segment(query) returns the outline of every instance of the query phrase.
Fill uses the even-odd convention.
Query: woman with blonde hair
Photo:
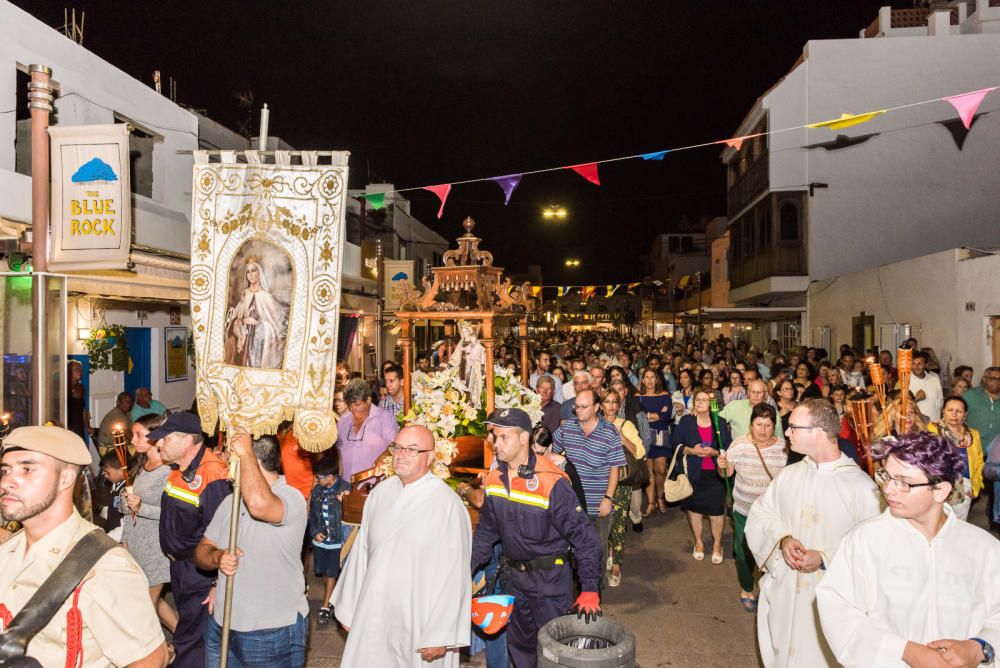
[[[885,423],[880,412],[876,411],[876,418],[872,426],[871,435],[873,443],[887,436],[899,436],[899,418],[902,404],[901,397],[897,396],[889,401],[886,410],[890,425],[890,431],[886,431]],[[910,392],[907,408],[903,433],[918,433],[927,431],[927,422],[917,409],[915,399]]]

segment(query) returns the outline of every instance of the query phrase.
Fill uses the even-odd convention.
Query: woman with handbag
[[[620,437],[628,465],[620,470],[619,481],[613,498],[613,516],[609,538],[610,556],[610,572],[608,576],[608,586],[615,587],[620,586],[621,572],[625,543],[627,518],[633,487],[642,484],[640,476],[646,472],[644,461],[645,449],[636,427],[631,421],[618,416],[620,401],[618,393],[613,389],[603,390],[600,396],[601,413],[605,420],[614,426]]]
[[[776,436],[776,412],[769,404],[758,404],[751,412],[750,432],[745,436],[735,439],[730,447],[718,457],[717,463],[721,474],[730,477],[734,475],[733,494],[734,557],[741,590],[740,600],[745,610],[753,614],[758,607],[754,594],[754,576],[755,562],[746,542],[744,532],[751,505],[765,490],[782,469],[787,465],[787,451],[784,442]]]
[[[653,437],[653,442],[648,451],[646,464],[652,481],[647,488],[647,506],[642,516],[650,516],[658,502],[660,512],[666,512],[666,506],[662,498],[664,481],[666,477],[666,461],[670,454],[669,443],[670,439],[669,430],[671,423],[671,395],[665,390],[662,376],[657,370],[647,369],[641,374],[642,392],[636,396],[647,416]]]
[[[693,492],[681,502],[681,508],[687,514],[694,540],[693,559],[700,561],[704,559],[704,547],[702,537],[704,516],[708,515],[713,541],[712,563],[717,565],[723,562],[722,537],[725,520],[725,487],[717,469],[715,458],[730,445],[731,439],[729,425],[722,417],[718,418],[719,435],[716,435],[710,410],[711,392],[700,387],[693,396],[693,411],[682,418],[674,430],[672,442],[682,459]]]

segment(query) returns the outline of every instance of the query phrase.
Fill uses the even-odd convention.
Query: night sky
[[[405,188],[568,165],[730,137],[755,100],[791,68],[808,39],[853,38],[877,16],[878,6],[912,7],[912,1],[869,0],[589,2],[463,0],[458,2],[356,0],[351,2],[85,2],[14,0],[16,4],[51,26],[61,26],[66,5],[87,11],[84,46],[150,86],[154,68],[177,80],[177,100],[235,129],[247,119],[233,92],[253,91],[255,109],[266,101],[271,109],[270,131],[300,149],[345,149],[351,152],[351,188],[383,179]],[[623,282],[641,279],[639,261],[655,234],[674,230],[683,216],[691,220],[725,214],[725,178],[716,147],[667,156],[663,162],[630,161],[601,166],[601,188],[568,171],[525,177],[506,208],[500,188],[491,182],[454,187],[441,221],[436,221],[437,199],[429,192],[410,193],[416,216],[451,240],[460,234],[460,220],[470,214],[498,265],[517,271],[541,263],[545,284]],[[539,210],[550,202],[565,205],[571,213],[567,223],[543,223]],[[565,269],[562,261],[571,256],[582,259],[579,269]]]

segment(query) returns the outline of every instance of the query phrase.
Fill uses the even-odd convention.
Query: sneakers
[[[331,619],[331,609],[327,607],[319,609],[317,616],[317,626],[323,626],[328,625]]]
[[[633,524],[633,531],[636,533],[641,533],[644,531],[644,527],[642,522],[638,522]]]

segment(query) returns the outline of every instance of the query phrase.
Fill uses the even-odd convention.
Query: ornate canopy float
[[[530,283],[515,285],[503,275],[503,269],[493,265],[493,254],[480,248],[481,239],[474,235],[475,221],[467,217],[463,222],[464,234],[457,239],[457,247],[443,254],[443,265],[431,268],[431,276],[423,278],[420,288],[406,280],[400,281],[401,309],[390,315],[400,322],[399,345],[402,353],[404,410],[400,418],[401,425],[418,424],[426,426],[434,433],[436,445],[434,473],[450,480],[453,474],[474,474],[488,469],[493,463],[493,449],[484,441],[486,416],[496,408],[518,407],[525,409],[536,423],[541,418],[540,399],[528,387],[528,319],[536,310],[538,300],[533,297]],[[413,370],[413,330],[415,322],[443,321],[452,351],[448,364],[428,374]],[[385,456],[373,468],[355,475],[352,480],[355,490],[362,493],[345,496],[345,517],[359,516],[363,497],[372,486],[391,473],[391,457]],[[502,327],[517,326],[520,348],[520,377],[496,365],[494,359],[495,337]]]

